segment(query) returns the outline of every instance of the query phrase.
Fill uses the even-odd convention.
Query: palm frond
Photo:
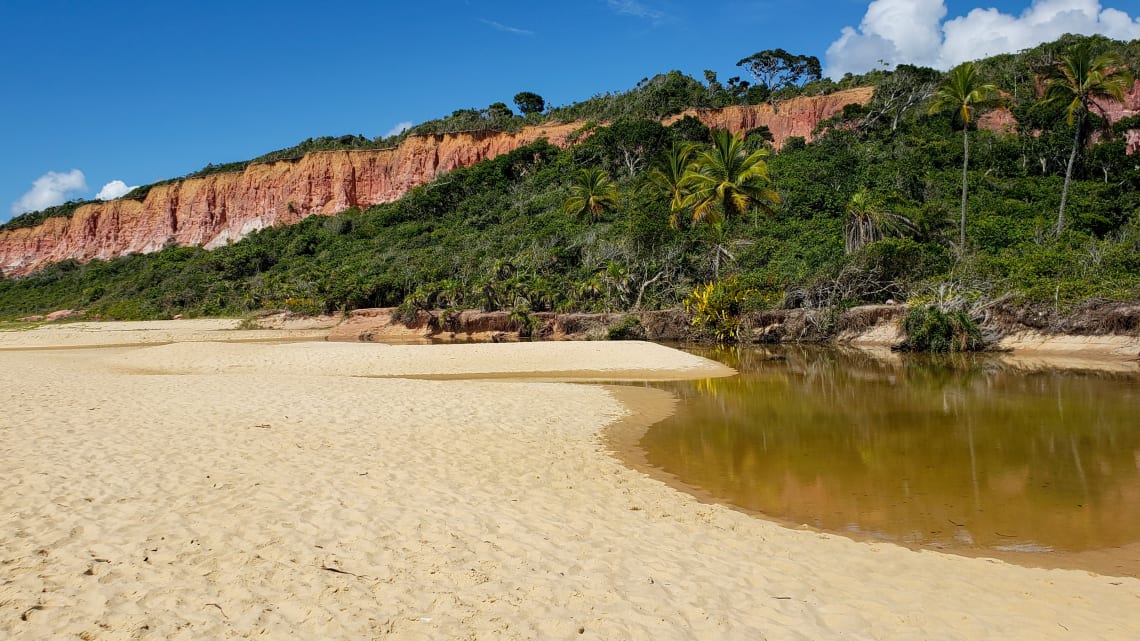
[[[682,207],[691,209],[693,222],[718,222],[726,218],[743,215],[754,208],[770,213],[779,202],[779,195],[769,188],[770,179],[766,162],[767,150],[747,151],[740,135],[735,136],[724,130],[713,131],[713,144],[710,149],[699,154],[685,172],[680,182],[684,197],[681,202]]]
[[[619,194],[615,184],[611,181],[603,170],[595,168],[589,168],[580,170],[574,174],[570,196],[563,202],[563,211],[568,214],[583,217],[587,217],[596,222],[600,219],[605,212],[614,209],[618,206]]]

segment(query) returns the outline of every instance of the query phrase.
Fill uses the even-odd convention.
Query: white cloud
[[[10,211],[14,214],[20,214],[62,204],[67,200],[68,196],[88,191],[83,172],[76,168],[66,173],[54,172],[48,172],[34,181],[33,187],[11,206]]]
[[[535,34],[533,31],[505,25],[495,21],[483,19],[480,19],[479,21],[497,30],[517,35],[531,36]]]
[[[119,198],[134,190],[138,186],[129,186],[124,182],[120,180],[115,180],[106,183],[96,195],[96,199],[105,201]]]
[[[627,15],[654,21],[659,21],[667,16],[664,12],[654,9],[637,0],[605,0],[611,11],[623,15]]]
[[[413,127],[413,123],[409,121],[404,121],[398,123],[389,130],[384,136],[386,138],[398,135]]]
[[[889,66],[906,63],[947,69],[965,61],[1030,48],[1068,33],[1089,35],[1098,34],[1121,40],[1140,39],[1140,18],[1133,19],[1126,13],[1114,8],[1102,8],[1100,0],[1033,0],[1019,15],[1006,14],[994,8],[976,8],[964,15],[945,20],[947,9],[944,0],[873,0],[858,28],[846,27],[827,50],[825,75],[837,79],[847,72],[862,73],[884,62]]]

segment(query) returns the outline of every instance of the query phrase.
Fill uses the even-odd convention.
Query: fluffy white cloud
[[[859,28],[845,27],[840,36],[827,50],[825,75],[837,79],[847,72],[862,73],[882,63],[892,67],[900,62],[946,69],[965,61],[1030,48],[1068,33],[1091,35],[1098,34],[1121,40],[1140,39],[1140,19],[1114,8],[1103,8],[1099,0],[1034,0],[1018,15],[1007,14],[993,8],[975,8],[965,15],[945,20],[947,9],[944,0],[875,0],[870,3]]]
[[[62,204],[67,200],[68,196],[88,191],[83,172],[76,168],[66,173],[54,172],[48,172],[34,181],[32,189],[11,205],[10,211],[16,215]]]
[[[386,138],[398,135],[413,127],[413,122],[407,121],[398,123],[389,130],[384,136]]]
[[[120,180],[114,180],[105,184],[96,195],[96,198],[100,200],[112,200],[123,196],[138,187],[136,186],[129,186],[124,182]]]

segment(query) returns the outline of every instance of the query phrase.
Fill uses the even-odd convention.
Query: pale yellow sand
[[[1117,359],[1135,363],[1140,361],[1140,336],[1112,335],[1096,336],[1058,335],[1046,335],[1035,332],[1025,331],[1005,337],[998,343],[997,348],[1011,350],[1015,353],[1054,355],[1079,359]]]
[[[200,319],[124,322],[85,322],[44,324],[28,330],[16,331],[0,331],[0,350],[13,349],[75,347],[100,347],[157,343],[219,341],[263,341],[293,339],[298,340],[322,338],[328,334],[328,329],[338,321],[334,318],[324,317],[303,323],[280,323],[283,329],[238,329],[243,321],[236,319]]]
[[[593,385],[508,381],[414,380],[371,376],[524,371],[657,376],[672,368],[703,376],[705,361],[657,345],[627,343],[396,347],[334,344],[268,345],[202,343],[123,348],[0,352],[0,639],[43,639],[1139,639],[1140,580],[1026,568],[867,543],[786,528],[694,499],[622,466],[603,447],[599,430],[626,412],[609,388]],[[664,393],[640,388],[641,402],[668,404]]]

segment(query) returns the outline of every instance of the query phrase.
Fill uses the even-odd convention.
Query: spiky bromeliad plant
[[[725,279],[708,283],[695,288],[684,301],[685,310],[691,315],[691,325],[707,332],[719,343],[730,343],[738,341],[745,304],[752,292],[740,284],[734,276]]]

